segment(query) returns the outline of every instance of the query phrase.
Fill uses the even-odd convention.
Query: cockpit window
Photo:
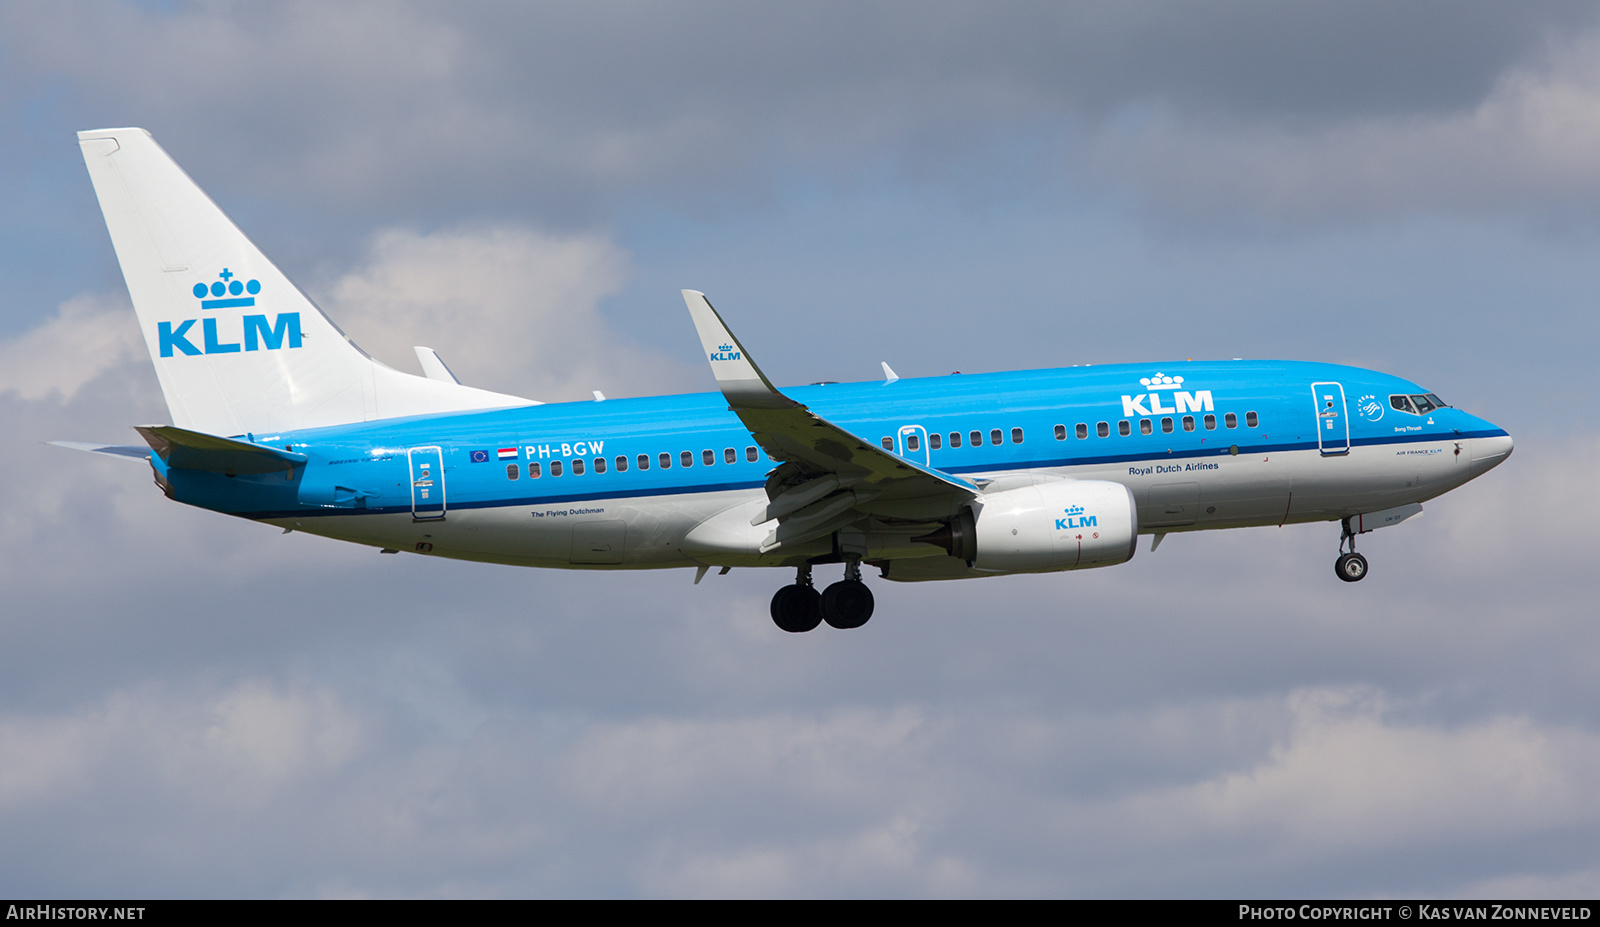
[[[1436,395],[1431,393],[1416,395],[1391,395],[1390,400],[1391,406],[1397,410],[1420,415],[1429,413],[1436,409],[1449,407]]]

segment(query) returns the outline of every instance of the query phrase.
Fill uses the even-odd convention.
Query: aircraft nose
[[[1474,438],[1470,439],[1470,476],[1474,478],[1497,466],[1509,457],[1514,447],[1513,439],[1508,435]]]

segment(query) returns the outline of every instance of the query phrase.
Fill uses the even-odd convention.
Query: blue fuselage
[[[941,471],[979,481],[1030,471],[1121,482],[1136,494],[1141,532],[1326,520],[1432,498],[1499,462],[1511,445],[1505,430],[1453,407],[1412,412],[1394,398],[1427,394],[1420,386],[1393,376],[1347,366],[1281,361],[1234,361],[1102,366],[799,387],[784,392],[859,438]],[[562,566],[564,544],[540,546],[538,536],[559,519],[564,536],[586,519],[625,518],[635,523],[629,566],[684,565],[702,560],[675,543],[712,512],[759,492],[773,466],[719,393],[707,393],[437,415],[246,437],[306,455],[307,465],[273,473],[227,475],[181,470],[160,473],[174,499],[222,512],[374,544],[400,544],[446,555]],[[497,512],[476,544],[462,540],[461,531],[473,532],[474,512]]]

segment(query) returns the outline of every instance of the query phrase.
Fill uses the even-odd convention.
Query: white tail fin
[[[80,145],[174,424],[218,436],[279,431],[413,415],[534,404],[529,400],[400,372],[379,363],[358,349],[233,223],[142,128],[123,128],[79,132]]]

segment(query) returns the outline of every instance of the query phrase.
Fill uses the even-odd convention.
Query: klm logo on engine
[[[733,361],[740,360],[742,356],[740,352],[734,349],[734,345],[725,343],[718,346],[717,350],[709,354],[710,361]]]
[[[276,313],[270,320],[266,314],[242,314],[235,325],[233,314],[187,319],[177,323],[158,322],[159,355],[164,358],[181,354],[190,356],[301,348],[303,342],[299,312]],[[262,286],[258,280],[241,281],[225,267],[217,281],[209,285],[196,282],[192,291],[201,311],[253,308]],[[189,339],[196,336],[200,338],[200,345]],[[200,332],[193,330],[198,322]]]
[[[1086,510],[1081,506],[1075,505],[1064,510],[1067,517],[1055,519],[1055,526],[1057,530],[1063,530],[1090,527],[1097,527],[1097,516],[1083,514]]]
[[[1180,376],[1168,376],[1158,372],[1153,377],[1141,378],[1140,383],[1150,392],[1133,395],[1121,395],[1124,417],[1145,416],[1192,412],[1214,412],[1213,396],[1210,390],[1189,391],[1182,389],[1184,378]],[[1172,392],[1172,406],[1163,405],[1161,391]],[[1145,405],[1147,398],[1149,405]]]

